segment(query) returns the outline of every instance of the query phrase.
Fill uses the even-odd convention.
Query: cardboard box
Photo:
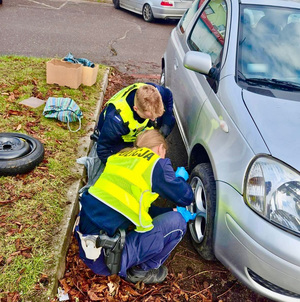
[[[98,63],[97,65],[96,63],[94,68],[83,66],[82,79],[82,83],[83,85],[92,86],[96,81],[98,73],[99,67]]]
[[[59,59],[53,59],[46,63],[46,76],[48,84],[57,84],[61,86],[66,86],[77,89],[82,82],[83,65],[64,61]]]

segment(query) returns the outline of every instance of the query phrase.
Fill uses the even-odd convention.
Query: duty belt
[[[79,230],[78,222],[76,229],[81,241],[81,245],[85,253],[86,258],[94,261],[98,259],[100,255],[103,247],[105,263],[111,272],[111,274],[118,274],[120,269],[122,252],[125,242],[126,232],[122,229],[118,229],[112,237],[108,236],[105,232],[101,231],[99,235],[83,235]]]

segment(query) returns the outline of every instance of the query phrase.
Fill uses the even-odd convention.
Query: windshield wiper
[[[251,85],[262,85],[274,87],[279,88],[285,90],[300,90],[300,84],[295,83],[287,81],[278,80],[278,79],[258,78],[243,78],[239,77],[239,79]]]

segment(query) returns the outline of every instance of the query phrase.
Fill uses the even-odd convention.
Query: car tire
[[[146,22],[152,22],[154,19],[153,13],[150,5],[146,3],[143,8],[142,12],[143,18]]]
[[[114,8],[119,9],[120,8],[120,4],[119,0],[113,0],[113,2]]]
[[[197,213],[197,216],[195,220],[189,222],[189,229],[191,236],[193,245],[202,258],[206,260],[215,260],[215,257],[213,247],[213,239],[214,223],[216,207],[216,185],[211,165],[207,163],[203,163],[197,165],[193,170],[190,176],[190,184],[194,192],[195,200],[188,208],[192,213]]]
[[[38,140],[30,136],[24,134],[16,133],[0,133],[0,176],[11,176],[19,174],[23,174],[29,172],[43,160],[44,156],[44,148],[42,143]]]

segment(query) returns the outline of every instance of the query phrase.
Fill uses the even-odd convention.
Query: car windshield
[[[238,82],[246,83],[246,85],[270,87],[276,89],[294,91],[300,90],[300,10],[280,7],[256,5],[242,5],[241,10],[239,32],[238,57],[237,76]]]

